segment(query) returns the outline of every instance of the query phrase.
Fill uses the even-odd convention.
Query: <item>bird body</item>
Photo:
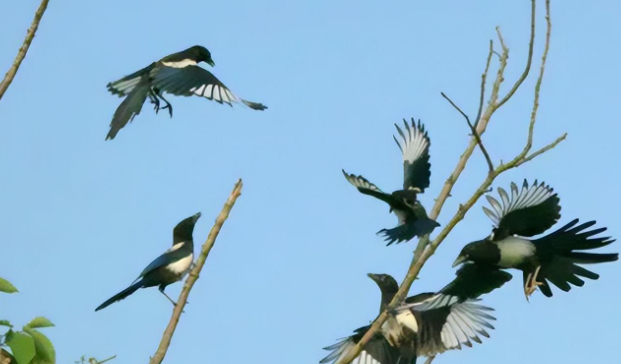
[[[181,221],[175,228],[173,232],[173,246],[164,253],[154,260],[142,271],[138,277],[129,287],[115,295],[97,307],[95,311],[99,311],[113,303],[123,299],[132,294],[139,289],[158,286],[160,292],[163,294],[174,304],[176,303],[166,295],[164,291],[167,286],[180,280],[189,272],[193,261],[193,230],[196,222],[201,215],[198,213]]]
[[[431,233],[439,224],[428,217],[425,209],[416,196],[429,186],[430,175],[429,150],[430,141],[426,131],[420,121],[416,124],[412,118],[411,125],[404,120],[405,132],[395,123],[400,139],[393,137],[402,153],[404,168],[404,178],[403,189],[397,190],[389,194],[384,192],[365,178],[359,175],[349,174],[343,170],[343,174],[348,182],[357,188],[359,192],[376,198],[383,201],[389,205],[389,212],[396,214],[399,226],[391,229],[382,229],[377,233],[384,236],[388,245],[408,241],[417,236],[421,236]]]
[[[470,265],[459,270],[455,279],[437,293],[424,293],[409,297],[389,315],[387,319],[364,347],[362,352],[351,363],[356,364],[415,364],[418,356],[434,356],[450,349],[461,349],[462,345],[471,346],[473,341],[481,344],[481,337],[490,337],[485,329],[494,329],[490,322],[496,319],[487,313],[493,309],[479,305],[477,297],[503,285],[509,279],[504,272],[488,274],[486,270]],[[353,335],[325,349],[331,352],[320,363],[336,362],[357,344],[371,326],[358,328]],[[384,274],[368,274],[377,283],[382,293],[380,308],[380,312],[384,311],[399,289],[398,285],[392,276]]]
[[[228,88],[211,73],[198,65],[201,61],[213,66],[215,65],[208,50],[201,46],[194,46],[184,50],[167,56],[140,70],[107,85],[108,90],[113,94],[127,97],[115,112],[106,139],[113,139],[120,130],[136,116],[140,113],[142,106],[148,97],[155,106],[156,114],[160,108],[160,100],[167,104],[161,109],[167,109],[172,118],[172,105],[163,97],[163,93],[168,93],[180,96],[199,96],[232,106],[233,103],[241,103],[255,110],[265,110],[267,106],[242,99],[233,94]]]
[[[544,296],[553,296],[549,282],[566,292],[571,289],[571,285],[580,286],[584,285],[582,278],[598,279],[599,275],[584,268],[580,264],[591,264],[616,261],[619,255],[615,253],[587,253],[581,251],[601,248],[616,241],[607,237],[592,237],[606,230],[606,228],[588,229],[597,223],[593,221],[580,224],[577,218],[552,233],[537,239],[531,237],[543,233],[554,225],[560,218],[559,198],[550,187],[536,181],[531,187],[525,180],[520,191],[514,183],[511,184],[511,195],[499,187],[498,191],[502,202],[488,196],[492,209],[484,207],[484,211],[494,222],[495,227],[488,238],[467,244],[462,250],[453,266],[468,262],[494,269],[504,269],[513,268],[523,271],[524,291],[527,298],[539,287]]]

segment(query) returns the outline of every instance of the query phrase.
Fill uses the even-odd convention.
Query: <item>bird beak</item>
[[[465,256],[460,256],[453,262],[452,267],[454,268],[463,263],[467,261],[467,257]]]
[[[213,67],[215,66],[215,62],[212,60],[210,60],[206,62],[208,63],[208,64]]]
[[[376,282],[378,282],[378,278],[379,279],[377,275],[376,274],[368,273],[367,276]]]
[[[196,213],[196,214],[192,216],[194,222],[196,222],[201,216],[201,212],[200,212]]]

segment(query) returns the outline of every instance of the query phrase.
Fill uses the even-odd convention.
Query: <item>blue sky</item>
[[[84,354],[101,358],[117,354],[117,363],[145,363],[155,350],[171,313],[170,303],[154,289],[143,290],[101,312],[92,312],[97,305],[129,284],[150,261],[171,245],[171,230],[178,221],[199,211],[204,213],[195,230],[195,240],[201,244],[237,178],[244,178],[244,191],[225,226],[192,294],[167,356],[168,362],[244,363],[316,363],[326,354],[320,349],[375,318],[380,293],[366,273],[389,273],[401,280],[409,264],[414,243],[386,248],[375,232],[397,222],[384,205],[357,193],[343,178],[340,168],[365,176],[387,191],[401,185],[401,156],[392,139],[393,123],[412,116],[424,120],[431,137],[432,185],[421,200],[428,208],[468,142],[468,131],[461,117],[439,96],[443,90],[472,116],[476,113],[480,75],[495,26],[500,25],[511,52],[504,91],[524,68],[528,35],[529,1],[265,1],[67,1],[52,1],[18,75],[0,103],[0,227],[2,232],[0,276],[12,281],[22,293],[2,297],[0,316],[20,325],[41,314],[57,325],[46,331],[56,346],[58,363],[70,363]],[[576,217],[608,227],[610,236],[620,236],[618,185],[621,123],[618,61],[621,44],[620,2],[610,0],[586,7],[583,1],[553,1],[553,36],[534,144],[539,147],[568,131],[568,140],[538,160],[501,176],[493,186],[506,188],[511,181],[542,179],[551,184],[562,198],[562,224]],[[491,338],[475,348],[444,354],[436,363],[548,363],[616,363],[621,272],[617,263],[594,267],[603,278],[548,300],[537,292],[529,304],[523,298],[519,271],[511,283],[485,298],[485,303],[496,308],[498,321]],[[196,44],[207,46],[217,64],[213,73],[240,96],[270,106],[266,112],[224,106],[198,98],[170,98],[175,108],[174,120],[147,107],[114,141],[103,142],[119,99],[107,93],[105,85],[166,55]],[[494,119],[483,139],[496,162],[516,155],[525,141],[534,83],[531,77]],[[492,224],[481,211],[481,200],[429,261],[411,293],[439,289],[453,278],[451,263],[465,243],[488,235]],[[0,24],[0,69],[8,70],[39,1],[0,2],[0,13],[7,15]],[[438,221],[444,224],[484,177],[486,164],[477,150]],[[543,43],[543,2],[539,4],[536,61],[538,65]],[[182,285],[169,286],[168,292],[176,298]],[[617,243],[605,251],[620,251]]]

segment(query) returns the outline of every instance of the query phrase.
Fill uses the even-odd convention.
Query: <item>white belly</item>
[[[529,240],[517,237],[508,237],[497,243],[500,251],[501,258],[498,265],[503,268],[508,268],[515,267],[523,263],[535,255],[536,251],[535,245]]]
[[[190,268],[193,261],[193,254],[191,254],[179,260],[178,261],[168,265],[166,268],[170,271],[176,274],[184,275],[187,274]]]

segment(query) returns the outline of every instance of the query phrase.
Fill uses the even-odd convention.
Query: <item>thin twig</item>
[[[470,121],[469,117],[444,93],[442,91],[441,94],[460,114],[465,118],[473,136],[475,137],[483,154],[484,154],[490,172],[494,171],[494,166],[489,154],[484,146],[480,136],[475,128]]]
[[[521,153],[509,163],[499,165],[496,169],[489,173],[476,191],[465,203],[461,204],[455,214],[434,240],[430,242],[429,235],[422,237],[419,241],[407,273],[397,293],[386,308],[375,320],[362,338],[346,353],[341,357],[337,364],[348,364],[359,355],[364,346],[383,324],[388,317],[389,313],[401,304],[407,295],[412,284],[426,262],[457,224],[464,218],[467,213],[487,191],[497,176],[506,171],[517,166],[525,157],[526,153],[518,159]],[[499,62],[499,69],[493,85],[489,103],[477,126],[478,135],[482,135],[495,111],[500,107],[497,101],[499,89],[503,79],[509,51],[505,44],[499,29],[497,28],[498,35],[503,49]],[[460,158],[455,169],[444,185],[429,215],[431,219],[436,219],[457,180],[460,176],[475,148],[478,143],[474,134],[467,148]],[[549,47],[549,36],[551,25],[549,7],[549,0],[546,0],[547,22],[548,27],[544,55],[544,61]],[[563,137],[527,158],[529,161],[553,148],[564,139]],[[531,34],[529,48],[533,46],[535,26],[531,24]],[[528,68],[531,64],[532,53],[529,52]],[[531,0],[533,14],[535,10],[535,0]],[[535,15],[531,14],[531,23],[535,21]],[[545,62],[542,63],[542,71],[545,66]],[[536,91],[538,96],[539,82]],[[510,93],[509,98],[513,95],[514,91]]]
[[[481,84],[480,97],[479,106],[474,126],[477,127],[482,113],[484,102],[485,92],[485,88],[487,80],[488,71],[491,63],[491,59],[494,51],[493,48],[493,40],[490,40],[489,53],[486,62],[486,66],[481,78]]]
[[[221,229],[237,199],[241,194],[243,184],[240,178],[235,185],[234,188],[217,218],[206,240],[201,249],[201,252],[196,261],[195,266],[191,271],[183,287],[169,323],[164,333],[158,349],[150,361],[150,364],[158,364],[162,363],[167,351],[184,307],[187,302],[189,294],[201,271]]]
[[[435,358],[437,356],[432,356],[428,357],[424,364],[431,364]]]
[[[0,83],[0,99],[1,99],[13,80],[22,62],[26,55],[28,50],[37,30],[42,17],[47,7],[49,0],[42,0],[29,29],[28,29],[26,37],[15,58],[12,65],[6,74],[4,78]]]

